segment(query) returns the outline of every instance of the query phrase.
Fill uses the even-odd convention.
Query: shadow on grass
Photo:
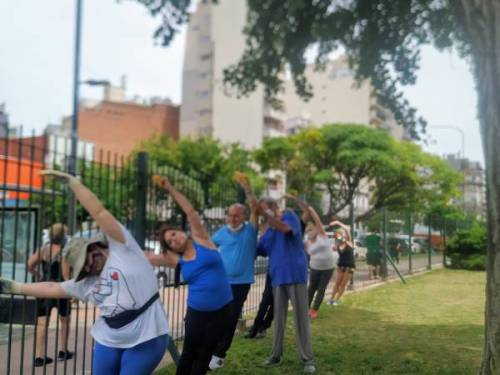
[[[356,375],[371,374],[438,374],[449,375],[476,374],[480,364],[483,335],[483,326],[476,324],[441,324],[409,325],[396,323],[383,314],[351,307],[347,304],[332,309],[326,306],[322,307],[319,318],[312,322],[313,349],[318,374]],[[302,372],[302,367],[295,349],[295,338],[293,320],[289,315],[284,356],[281,366],[269,370],[258,367],[271,351],[271,332],[264,340],[246,340],[240,335],[235,338],[224,368],[212,373],[223,375],[230,374],[298,374]],[[157,373],[163,375],[175,373],[175,366],[170,366]]]

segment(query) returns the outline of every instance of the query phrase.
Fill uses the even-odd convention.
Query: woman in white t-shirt
[[[100,309],[100,315],[92,329],[92,335],[96,341],[93,359],[93,375],[131,374],[138,375],[151,374],[163,357],[168,343],[168,321],[163,307],[159,299],[157,282],[153,268],[132,236],[102,205],[95,195],[76,178],[63,172],[47,170],[42,175],[58,177],[68,184],[81,204],[86,209],[103,231],[91,239],[72,238],[63,250],[64,257],[73,270],[74,279],[63,282],[20,283],[0,278],[0,293],[7,293],[28,295],[40,298],[73,298],[92,303]]]
[[[323,225],[316,211],[309,205],[308,210],[313,222],[309,224],[307,232],[307,240],[305,243],[305,250],[310,256],[309,266],[310,270],[308,292],[308,300],[310,309],[309,316],[313,319],[318,317],[318,311],[324,298],[325,292],[335,269],[335,260],[330,239],[327,236],[323,228]]]

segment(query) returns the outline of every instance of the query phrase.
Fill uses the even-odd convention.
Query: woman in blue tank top
[[[179,267],[183,277],[188,286],[187,312],[185,318],[185,336],[182,354],[178,365],[176,374],[205,374],[208,370],[208,366],[218,340],[225,330],[230,317],[233,299],[231,289],[222,260],[208,233],[202,224],[199,215],[184,195],[176,190],[166,178],[159,176],[154,176],[153,180],[160,187],[168,192],[186,214],[191,230],[191,237],[183,231],[165,225],[160,231],[160,241],[162,248],[162,255],[155,255],[149,252],[148,258],[153,265],[170,267],[174,268]]]

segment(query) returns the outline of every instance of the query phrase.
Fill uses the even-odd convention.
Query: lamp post
[[[68,173],[75,176],[77,175],[78,139],[79,113],[79,102],[80,98],[79,91],[80,85],[84,84],[91,86],[109,86],[110,82],[106,80],[89,79],[84,81],[80,81],[81,40],[82,18],[82,0],[76,0],[75,31],[74,59],[73,76],[73,112],[71,124],[71,142],[70,155],[68,167]],[[76,200],[73,194],[70,191],[68,206],[68,227],[70,236],[76,232]]]
[[[79,87],[80,81],[80,65],[81,43],[82,4],[82,0],[76,0],[76,12],[75,35],[74,58],[73,81],[73,113],[71,125],[71,143],[70,156],[68,168],[68,172],[73,175],[77,175],[77,160],[78,126]],[[76,200],[74,194],[70,192],[68,207],[68,226],[69,234],[72,235],[76,232]]]
[[[463,176],[462,191],[462,208],[465,214],[465,185],[466,181],[465,160],[465,134],[463,130],[461,128],[449,125],[431,125],[433,126],[428,126],[428,128],[440,129],[444,129],[456,131],[461,135],[461,152],[462,156],[461,163],[461,167]]]

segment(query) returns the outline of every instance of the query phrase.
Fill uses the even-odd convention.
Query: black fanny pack
[[[159,292],[156,292],[143,306],[136,310],[127,310],[115,315],[111,317],[103,317],[107,325],[111,328],[116,329],[121,328],[135,320],[139,316],[147,310],[159,297]]]

